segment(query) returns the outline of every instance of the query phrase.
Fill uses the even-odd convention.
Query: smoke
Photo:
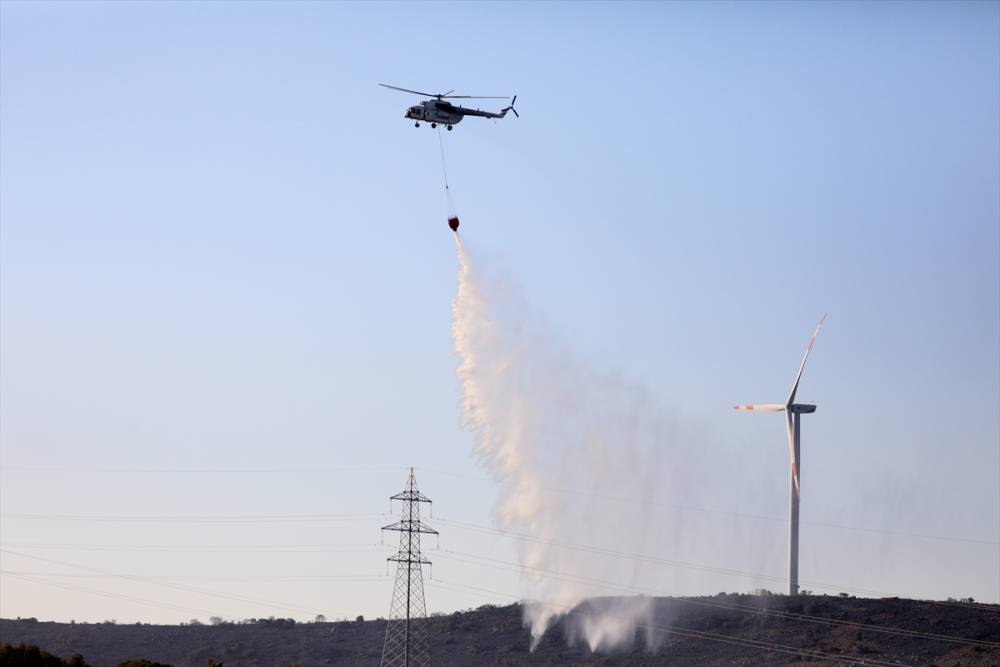
[[[624,505],[609,499],[634,498],[653,506],[667,487],[683,490],[690,475],[677,474],[678,466],[666,466],[662,456],[684,457],[682,450],[665,446],[675,440],[669,420],[656,408],[645,389],[614,374],[601,374],[570,358],[512,288],[477,271],[460,238],[456,234],[459,264],[452,333],[459,364],[463,423],[477,435],[476,452],[501,485],[496,517],[503,529],[528,534],[534,539],[521,542],[519,555],[532,601],[525,606],[525,624],[530,626],[534,648],[556,619],[565,618],[565,633],[569,642],[584,641],[593,650],[606,650],[629,644],[641,636],[650,647],[659,640],[651,631],[653,604],[645,597],[592,598],[626,593],[662,582],[648,562],[566,547],[566,543],[596,545],[630,553],[655,553],[672,521],[670,516],[656,517],[640,503]]]

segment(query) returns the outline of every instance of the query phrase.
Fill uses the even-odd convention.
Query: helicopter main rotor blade
[[[447,95],[447,94],[440,97],[459,99],[509,99],[509,96],[480,96],[458,95]]]
[[[428,97],[440,97],[437,95],[403,88],[380,83],[379,85],[387,88],[396,90],[415,94]]]

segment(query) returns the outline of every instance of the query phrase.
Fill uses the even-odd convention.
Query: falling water
[[[663,526],[640,507],[609,503],[603,497],[615,496],[654,501],[670,480],[661,459],[670,429],[642,387],[613,375],[602,375],[569,358],[511,287],[478,272],[460,236],[456,235],[459,267],[452,331],[461,387],[461,409],[465,426],[477,435],[476,453],[501,485],[496,515],[501,528],[531,535],[533,540],[521,542],[519,556],[533,602],[525,606],[525,622],[531,629],[534,647],[555,620],[566,615],[566,633],[571,642],[580,637],[595,651],[631,643],[642,630],[648,643],[656,640],[649,631],[653,608],[648,598],[636,597],[604,601],[608,604],[579,604],[589,598],[624,592],[607,588],[606,581],[633,590],[656,580],[647,563],[564,547],[565,542],[612,545],[624,552],[650,551],[663,541]]]

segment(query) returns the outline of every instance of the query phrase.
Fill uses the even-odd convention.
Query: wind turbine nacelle
[[[810,414],[815,412],[817,407],[816,405],[802,404],[791,404],[787,408],[789,412],[797,414]]]

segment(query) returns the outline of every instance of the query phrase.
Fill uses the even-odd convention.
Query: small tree
[[[315,617],[314,622],[317,623],[325,623],[327,619],[325,615],[321,614],[317,614]]]
[[[0,665],[7,665],[21,667],[89,667],[81,655],[75,654],[68,660],[62,659],[33,645],[0,643]]]

